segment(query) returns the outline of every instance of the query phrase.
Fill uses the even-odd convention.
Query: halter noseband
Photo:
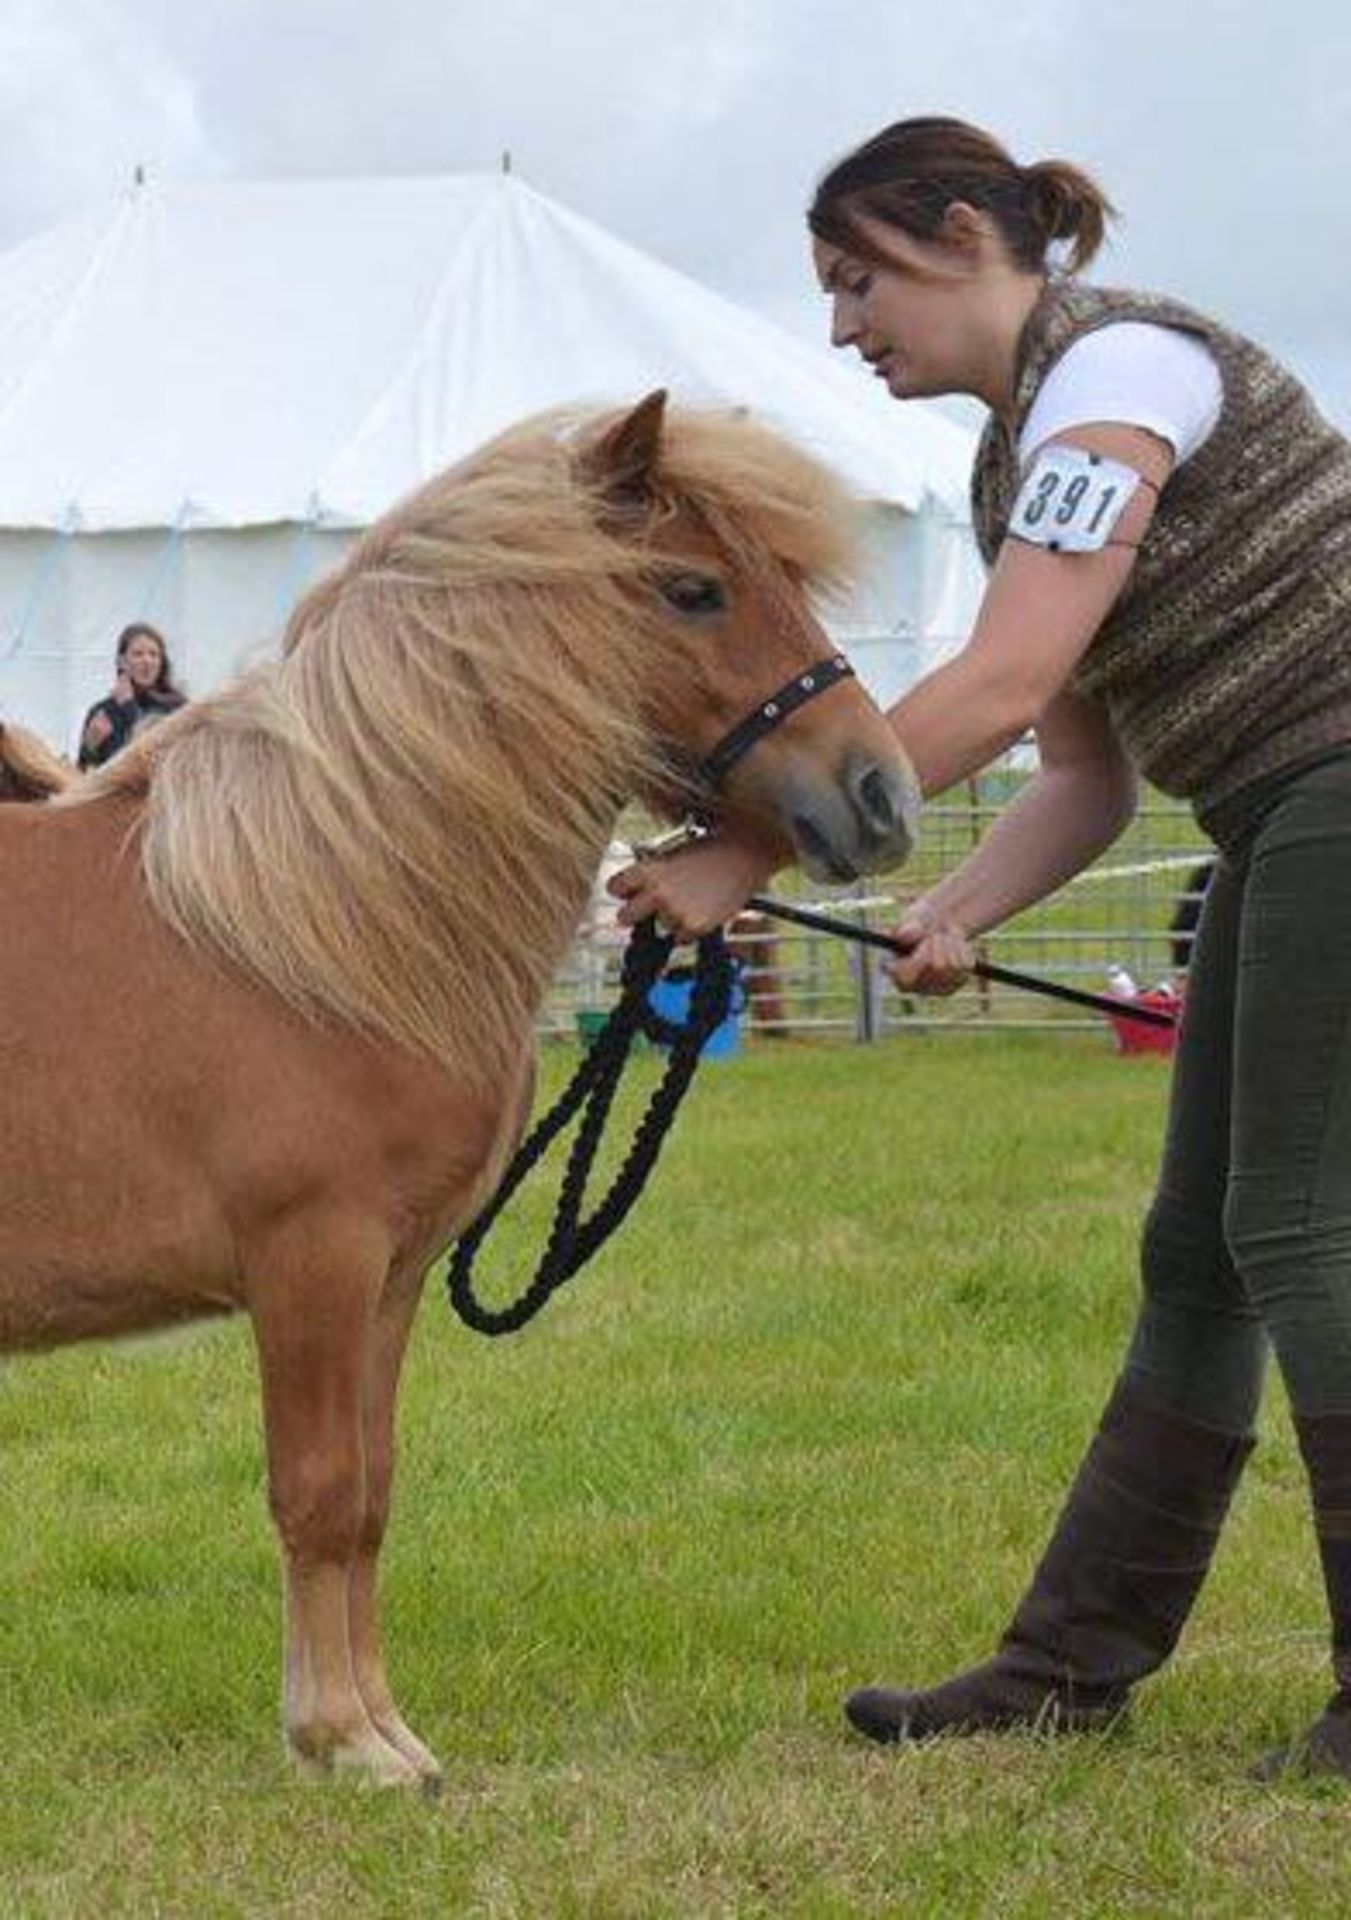
[[[845,655],[837,653],[812,665],[774,692],[719,740],[707,755],[697,760],[678,747],[669,746],[664,754],[671,784],[663,810],[686,810],[684,819],[676,826],[634,846],[637,858],[661,857],[708,836],[711,826],[706,806],[724,777],[758,742],[772,732],[795,711],[855,672]]]
[[[731,768],[763,738],[774,731],[791,714],[844,679],[853,676],[854,669],[843,654],[837,653],[817,663],[782,686],[727,733],[698,765],[698,776],[709,789],[716,788]]]

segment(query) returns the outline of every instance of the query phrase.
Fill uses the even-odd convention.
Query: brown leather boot
[[[1132,1686],[1170,1655],[1203,1581],[1232,1495],[1253,1444],[1251,1438],[1200,1425],[1142,1401],[1133,1385],[1118,1382],[1038,1570],[993,1659],[928,1690],[865,1688],[851,1695],[844,1710],[854,1727],[874,1740],[889,1742],[1020,1727],[1065,1733],[1102,1729],[1120,1716]]]
[[[1285,1773],[1351,1777],[1351,1413],[1296,1417],[1294,1422],[1310,1483],[1315,1527],[1331,1621],[1333,1674],[1338,1687],[1320,1717],[1296,1740],[1264,1756],[1253,1771],[1258,1779],[1274,1779]]]

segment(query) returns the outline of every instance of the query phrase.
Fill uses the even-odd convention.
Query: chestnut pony
[[[532,1090],[532,1019],[576,925],[623,799],[664,790],[672,749],[698,757],[783,683],[832,651],[809,608],[808,591],[836,575],[847,557],[845,502],[806,456],[737,415],[666,410],[660,393],[621,416],[550,416],[515,429],[390,512],[294,611],[279,657],[169,718],[54,805],[0,808],[0,1044],[7,1070],[0,1124],[0,1349],[37,1349],[243,1310],[251,1320],[261,1375],[270,1497],[285,1573],[284,1731],[297,1761],[390,1783],[435,1785],[438,1763],[401,1717],[387,1681],[377,1617],[377,1565],[389,1502],[396,1383],[425,1268],[489,1197],[522,1130]],[[885,722],[852,680],[838,681],[742,758],[719,796],[726,817],[757,821],[837,875],[893,864],[907,853],[914,786]]]
[[[63,761],[36,735],[24,728],[0,722],[0,802],[39,801],[73,787],[80,777],[76,770]]]

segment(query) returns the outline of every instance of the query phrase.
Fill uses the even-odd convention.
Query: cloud
[[[0,18],[0,177],[6,184],[0,199],[0,235],[12,239],[129,184],[137,164],[197,175],[219,169],[219,159],[199,113],[194,82],[166,53],[150,30],[112,0],[65,0],[57,8],[40,0],[10,0]]]
[[[1059,153],[1095,170],[1126,216],[1105,275],[1171,291],[1211,309],[1351,392],[1351,329],[1343,264],[1351,246],[1351,10],[1338,0],[1278,9],[1261,0],[943,0],[850,0],[625,0],[213,0],[9,0],[0,23],[0,243],[118,189],[142,161],[166,177],[490,170],[508,149],[519,172],[546,191],[730,295],[815,332],[822,325],[806,269],[802,211],[814,178],[832,158],[890,118],[950,111],[992,127],[1023,160]]]

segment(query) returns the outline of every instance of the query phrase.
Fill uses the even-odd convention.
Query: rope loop
[[[665,969],[675,941],[648,918],[635,927],[624,956],[620,998],[567,1088],[522,1144],[492,1199],[455,1246],[447,1273],[448,1298],[457,1315],[473,1330],[492,1337],[518,1330],[540,1311],[554,1292],[584,1265],[624,1220],[640,1194],[696,1070],[704,1044],[730,1012],[736,985],[736,965],[720,932],[699,939],[688,1020],[670,1023],[649,1006],[649,992]],[[499,1308],[484,1306],[473,1289],[473,1265],[479,1249],[505,1205],[560,1132],[580,1111],[582,1119],[568,1159],[550,1238],[534,1277],[513,1302]],[[638,1032],[670,1049],[666,1070],[638,1126],[628,1156],[605,1197],[583,1218],[588,1182],[618,1086]]]

